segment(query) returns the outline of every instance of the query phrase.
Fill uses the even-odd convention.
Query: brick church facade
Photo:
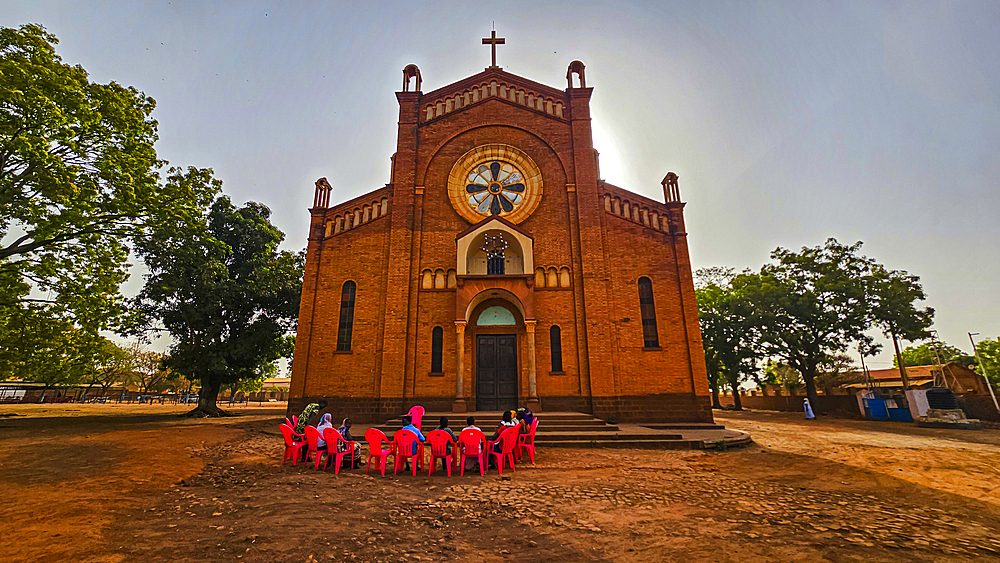
[[[397,141],[389,184],[359,197],[331,206],[331,185],[324,179],[317,181],[309,234],[304,282],[292,371],[290,412],[325,397],[329,412],[359,421],[383,421],[418,403],[430,411],[494,411],[527,405],[538,411],[579,411],[626,421],[712,421],[712,416],[683,214],[676,174],[663,178],[664,202],[633,193],[601,180],[591,132],[590,97],[583,64],[575,60],[568,69],[566,90],[559,90],[503,71],[494,64],[483,72],[427,93],[422,93],[420,71],[413,65],[406,67],[400,93]]]

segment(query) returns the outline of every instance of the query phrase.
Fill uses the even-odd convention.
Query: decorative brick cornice
[[[487,69],[487,71],[424,95],[420,101],[420,123],[427,123],[444,116],[491,99],[501,100],[564,121],[569,121],[569,99],[566,92],[549,87],[497,69]]]

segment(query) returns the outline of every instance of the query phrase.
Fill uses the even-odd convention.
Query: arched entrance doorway
[[[474,309],[471,316],[473,347],[473,354],[475,401],[477,411],[498,411],[516,409],[518,405],[518,394],[520,383],[519,336],[524,330],[524,323],[519,311],[509,302],[499,298],[486,299]]]
[[[464,412],[473,405],[467,405],[466,396],[471,399],[476,409],[490,411],[514,409],[523,403],[536,412],[542,411],[538,397],[535,369],[535,321],[532,309],[532,294],[529,282],[533,276],[529,274],[522,276],[496,276],[480,280],[475,276],[460,276],[456,300],[456,309],[460,316],[456,319],[457,347],[456,394],[452,409],[456,412]]]

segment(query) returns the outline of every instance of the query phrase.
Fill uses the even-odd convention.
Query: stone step
[[[562,440],[543,443],[545,447],[577,448],[606,448],[684,450],[703,449],[704,445],[701,440],[644,440],[623,439],[619,440],[596,440],[584,442],[573,440]]]
[[[721,430],[725,428],[723,425],[712,423],[703,423],[694,422],[690,423],[658,423],[642,424],[643,427],[658,430]]]
[[[565,441],[588,442],[596,440],[599,441],[610,441],[625,440],[630,441],[683,440],[683,434],[643,433],[615,434],[586,432],[555,432],[544,434],[538,432],[535,438],[536,442],[545,443]]]

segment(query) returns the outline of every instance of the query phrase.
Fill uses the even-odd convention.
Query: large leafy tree
[[[939,358],[942,363],[956,362],[971,369],[976,362],[973,356],[967,355],[960,349],[942,342],[936,344],[932,342],[925,342],[918,345],[907,346],[900,352],[900,357],[904,366],[914,366],[935,365]],[[893,363],[894,367],[899,367],[900,361],[894,356]]]
[[[976,345],[982,366],[976,365],[975,370],[983,376],[982,368],[985,368],[987,379],[995,385],[1000,385],[1000,337],[993,339],[986,338],[978,342]]]
[[[158,126],[151,116],[155,101],[132,87],[92,82],[83,67],[64,63],[55,50],[57,39],[38,25],[25,25],[17,29],[0,27],[0,363],[0,371],[16,371],[31,361],[34,354],[64,353],[54,345],[59,334],[71,334],[67,324],[95,339],[101,329],[118,329],[125,323],[127,310],[118,288],[127,277],[129,246],[147,233],[149,224],[165,216],[183,216],[199,209],[195,196],[177,184],[159,184],[157,171],[162,165],[154,149]],[[28,378],[46,376],[29,371]]]
[[[905,368],[906,362],[902,355],[899,343],[900,339],[914,341],[930,337],[929,328],[933,321],[934,310],[930,307],[918,308],[916,302],[925,300],[925,296],[918,277],[903,271],[896,270],[890,271],[878,264],[874,264],[869,278],[869,297],[871,301],[871,320],[886,336],[891,338],[894,349],[894,364],[898,367],[904,388],[910,388]]]
[[[71,322],[57,319],[35,324],[39,316],[28,316],[24,318],[16,319],[6,335],[18,341],[5,343],[2,351],[3,360],[0,371],[0,379],[28,380],[43,383],[43,400],[49,389],[76,384],[87,379],[97,368],[103,338],[87,331],[76,328]]]
[[[739,385],[755,372],[759,356],[755,341],[759,332],[752,305],[732,283],[735,274],[732,269],[716,269],[696,271],[699,282],[696,292],[703,343],[706,350],[706,360],[710,382],[721,379],[727,383],[733,394],[735,409],[742,410]],[[716,402],[718,382],[712,393]]]
[[[816,381],[821,364],[836,353],[843,353],[851,342],[862,342],[870,351],[876,348],[866,334],[871,308],[867,282],[875,261],[858,254],[862,242],[846,245],[829,238],[823,246],[802,248],[798,253],[778,247],[771,255],[774,263],[763,266],[759,274],[742,273],[733,280],[733,288],[752,304],[760,333],[760,342],[766,355],[781,358],[802,375],[810,402],[817,403]]]
[[[204,416],[225,415],[216,405],[220,388],[265,377],[274,362],[290,354],[301,291],[303,256],[278,249],[285,235],[270,223],[268,207],[251,202],[237,209],[227,197],[217,197],[203,215],[194,221],[164,221],[140,246],[140,252],[150,272],[135,303],[150,321],[156,320],[174,339],[167,362],[168,367],[200,381],[199,405],[190,414]],[[200,192],[217,192],[222,184],[213,178],[211,170],[190,169],[185,173],[176,172],[169,181],[199,187]]]
[[[141,393],[154,392],[161,392],[171,386],[171,373],[164,363],[165,355],[136,345],[129,351],[133,361],[133,373],[134,381]]]
[[[120,384],[124,387],[130,383],[135,364],[131,351],[135,345],[129,345],[123,348],[106,338],[100,337],[96,343],[93,357],[94,361],[89,373],[84,379],[88,386],[84,396],[86,396],[95,385],[100,389],[96,396],[104,396],[113,385]]]

